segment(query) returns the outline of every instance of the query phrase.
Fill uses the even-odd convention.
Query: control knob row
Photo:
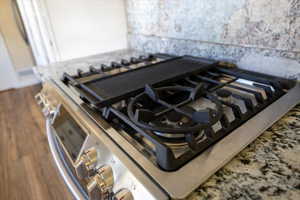
[[[151,54],[147,56],[131,57],[130,60],[122,59],[120,63],[116,62],[112,62],[110,65],[110,66],[103,64],[102,64],[100,68],[97,68],[93,66],[94,65],[89,66],[89,71],[90,73],[85,73],[83,70],[79,69],[77,71],[77,76],[79,77],[83,77],[90,74],[91,73],[96,74],[100,73],[104,73],[111,70],[118,68],[124,67],[128,67],[132,64],[138,64],[144,62],[151,62],[156,60],[156,57],[153,55]]]
[[[111,167],[107,165],[105,165],[98,169],[95,176],[92,177],[87,186],[88,195],[91,200],[134,200],[132,193],[127,189],[123,189],[119,191],[115,194],[114,195],[112,190],[114,183],[114,178],[113,171]]]
[[[98,154],[96,148],[90,148],[83,153],[79,160],[75,165],[77,175],[80,179],[84,179],[88,181],[87,188],[88,195],[91,200],[133,200],[132,194],[128,189],[123,189],[114,194],[112,190],[114,183],[114,176],[112,168],[107,165],[105,165],[96,170],[97,164],[97,160]]]
[[[139,64],[137,63],[148,61],[148,62],[153,61],[156,59],[154,55],[150,54],[149,56],[139,56],[138,58],[134,57],[131,57],[130,59],[130,63],[135,64]]]
[[[105,165],[97,170],[96,175],[93,176],[89,182],[87,186],[87,189],[89,197],[92,200],[109,200],[111,196],[114,182],[114,177],[112,169],[110,166]]]
[[[77,163],[75,163],[75,170],[77,175],[79,179],[84,179],[90,177],[93,173],[97,163],[97,150],[94,148],[92,148],[84,152]]]

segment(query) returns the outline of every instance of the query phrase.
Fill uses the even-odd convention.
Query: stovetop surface
[[[194,74],[176,81],[154,86],[149,84],[136,94],[132,94],[121,100],[104,105],[88,91],[82,89],[80,85],[100,77],[109,78],[113,75],[149,66],[149,61],[140,61],[136,64],[131,63],[129,67],[120,67],[122,56],[116,57],[110,56],[105,61],[105,70],[97,60],[97,65],[92,64],[88,67],[81,68],[75,73],[75,66],[69,67],[73,70],[60,70],[68,73],[63,82],[57,78],[53,79],[54,83],[84,111],[105,133],[124,152],[135,162],[137,166],[172,198],[177,199],[184,199],[201,184],[229,161],[256,138],[300,101],[300,84],[289,80],[242,70],[229,63],[218,62],[201,58],[189,57],[211,66],[195,78]],[[149,106],[154,105],[155,109],[151,109],[150,115],[139,107],[139,103],[133,105],[134,121],[129,117],[128,107],[129,103],[138,96],[142,96],[141,101],[153,101],[162,100],[169,104],[180,101],[184,101],[192,92],[197,90],[194,84],[200,82],[204,85],[209,85],[205,90],[214,89],[214,91],[205,92],[216,97],[218,101],[222,103],[222,111],[232,126],[239,121],[242,123],[227,133],[219,130],[223,128],[220,120],[212,126],[214,136],[219,135],[220,139],[208,144],[206,148],[198,152],[192,149],[196,146],[188,140],[182,143],[182,139],[188,134],[179,132],[170,134],[166,132],[152,131],[142,128],[135,123],[135,118],[155,126],[167,123],[172,129],[179,128],[188,121],[185,116],[179,120],[172,114],[168,115],[166,119],[160,121],[160,117],[153,119],[151,112],[156,114],[170,105],[158,103],[144,105],[149,112]],[[189,113],[206,110],[199,115],[210,120],[211,109],[218,111],[214,103],[201,92],[197,99],[175,106],[171,109],[186,107],[190,107],[183,110]],[[172,167],[168,168],[169,165],[164,169],[158,159],[159,149],[163,153],[167,153],[177,159],[183,156],[187,151],[195,154],[186,153],[191,157],[182,163],[171,163]],[[152,64],[174,58],[173,56],[155,54],[156,59],[152,61]],[[183,87],[185,89],[165,92],[157,91],[165,87],[175,87]],[[211,138],[201,131],[197,137],[203,139]],[[249,118],[242,117],[243,123],[238,116],[253,113]],[[124,56],[130,62],[130,56],[135,56],[139,59],[136,53]],[[108,60],[121,61],[109,65]],[[174,100],[169,97],[165,98],[165,94],[174,95]],[[162,149],[157,148],[161,143]],[[141,116],[146,113],[146,118]],[[263,107],[261,102],[265,103]]]
[[[91,108],[97,111],[121,135],[157,167],[162,170],[169,171],[177,170],[220,140],[278,99],[294,86],[294,82],[280,78],[238,69],[232,64],[188,56],[177,57],[161,54],[136,57],[118,62],[113,62],[110,66],[104,65],[97,68],[91,65],[89,71],[84,72],[79,69],[77,75],[64,74],[63,82],[77,92],[82,100]]]

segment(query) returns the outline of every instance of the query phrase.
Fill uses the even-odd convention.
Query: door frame
[[[61,57],[55,40],[55,37],[51,22],[45,0],[17,0],[20,11],[25,27],[28,37],[37,65],[42,66],[49,65],[50,63],[59,62]]]

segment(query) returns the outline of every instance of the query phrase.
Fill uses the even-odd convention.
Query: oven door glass
[[[84,143],[85,139],[87,138],[87,134],[84,131],[78,124],[71,115],[67,112],[63,106],[61,106],[60,111],[55,120],[53,124],[53,128],[55,129],[57,136],[64,147],[71,158],[73,162],[75,162],[80,152],[81,148]]]

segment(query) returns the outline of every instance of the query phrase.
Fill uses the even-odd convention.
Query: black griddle
[[[214,62],[204,59],[202,60],[198,58],[196,59],[190,56],[185,56],[181,57],[176,57],[154,64],[120,73],[113,75],[104,76],[96,79],[85,82],[81,82],[75,78],[65,73],[63,77],[64,82],[70,84],[70,83],[77,88],[81,98],[87,103],[91,104],[99,108],[107,106],[117,102],[122,99],[138,94],[145,88],[145,85],[158,86],[181,79],[183,77],[199,73],[213,66]]]

